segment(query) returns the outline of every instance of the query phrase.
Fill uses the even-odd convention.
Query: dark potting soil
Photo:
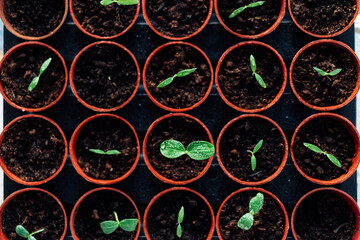
[[[6,18],[14,29],[18,32],[24,35],[34,37],[38,37],[46,35],[54,31],[60,24],[63,18],[65,10],[65,0],[4,0],[4,13]]]
[[[210,5],[210,0],[199,0],[195,1],[191,0],[184,0],[180,1],[176,0],[168,0],[164,1],[152,0],[146,0],[146,12],[148,16],[149,20],[154,28],[161,33],[167,36],[174,37],[183,37],[188,36],[192,34],[198,30],[204,24],[209,13]]]
[[[35,191],[29,191],[21,194],[12,200],[6,207],[2,215],[2,229],[6,236],[10,240],[25,240],[16,234],[15,230],[17,225],[21,225],[27,229],[31,233],[46,227],[46,230],[33,236],[38,240],[59,240],[64,231],[65,225],[64,214],[59,204],[49,195],[43,192]]]
[[[292,76],[295,89],[302,99],[310,104],[321,107],[338,105],[346,101],[354,91],[356,86],[358,72],[356,68],[356,63],[351,53],[342,48],[327,44],[322,44],[310,48],[301,54],[295,63],[293,70]],[[340,73],[334,76],[329,76],[323,77],[314,70],[313,67],[317,67],[326,72],[330,72],[340,68],[343,70]]]
[[[27,182],[41,181],[50,177],[60,168],[65,154],[65,144],[62,135],[56,127],[46,120],[39,118],[26,118],[18,121],[11,126],[5,133],[3,141],[1,145],[0,154],[9,171],[21,179]]]
[[[281,240],[284,233],[285,223],[285,216],[278,203],[270,196],[264,193],[264,204],[260,211],[254,215],[254,223],[251,229],[245,231],[238,227],[237,223],[243,215],[249,212],[249,203],[252,198],[256,196],[257,191],[246,191],[235,195],[227,201],[221,210],[219,219],[220,233],[224,240],[251,240],[255,239],[258,240]]]
[[[276,0],[266,1],[263,5],[253,8],[248,8],[233,18],[228,17],[237,9],[241,7],[258,1],[252,0],[219,0],[218,5],[219,13],[221,18],[227,27],[237,33],[245,35],[256,35],[261,33],[269,29],[273,25],[274,25],[280,13],[281,7],[281,0]]]
[[[76,65],[74,75],[74,83],[78,96],[87,103],[95,107],[108,109],[116,107],[127,101],[131,96],[135,90],[138,77],[137,69],[134,61],[126,51],[116,46],[108,44],[97,44],[86,50],[79,58]]]
[[[264,119],[252,117],[240,120],[232,124],[223,135],[220,144],[220,155],[225,168],[235,177],[241,180],[251,182],[255,182],[263,180],[277,171],[282,161],[285,151],[285,143],[277,127]],[[260,140],[264,141],[262,146],[255,156],[257,160],[257,165],[255,171],[252,171],[251,166],[251,154],[248,150],[252,151],[256,145]]]
[[[191,107],[200,101],[205,95],[209,87],[211,80],[211,71],[208,63],[201,53],[194,48],[183,44],[177,44],[165,47],[154,55],[147,68],[146,75],[147,86],[150,93],[158,102],[168,107],[177,109]],[[163,88],[156,88],[159,83],[183,70],[192,68],[198,68],[195,72],[185,77],[175,78],[171,84]]]
[[[130,170],[136,160],[138,151],[136,138],[130,127],[127,124],[120,120],[108,117],[102,117],[93,120],[85,125],[79,135],[76,144],[76,155],[78,159],[78,162],[84,173],[90,177],[95,179],[110,180],[118,178],[122,176]],[[99,149],[104,151],[113,150],[117,150],[121,152],[121,154],[115,155],[103,155],[90,152],[89,149]]]
[[[135,239],[137,230],[130,232],[125,231],[119,228],[113,233],[109,235],[105,235],[100,228],[100,223],[109,220],[115,221],[114,211],[117,213],[120,221],[124,219],[134,218],[138,218],[136,210],[133,204],[123,195],[117,192],[106,190],[101,191],[98,191],[86,197],[77,210],[75,217],[74,226],[77,236],[82,240],[131,240]]]
[[[211,214],[209,208],[201,198],[193,193],[186,191],[180,191],[178,190],[167,193],[159,198],[150,208],[147,219],[147,229],[152,240],[175,240],[179,239],[176,234],[178,214],[182,206],[184,207],[184,222],[181,224],[183,233],[181,239],[188,240],[205,240],[210,232],[211,226]]]
[[[150,132],[146,148],[149,161],[154,169],[161,175],[166,178],[176,181],[185,181],[196,177],[200,174],[207,164],[209,160],[198,161],[192,159],[186,155],[180,157],[175,159],[169,159],[163,156],[160,152],[160,146],[163,141],[170,139],[174,139],[180,141],[186,148],[191,142],[201,140],[206,141],[210,141],[210,140],[204,128],[198,123],[196,121],[186,117],[171,117],[162,121]]]
[[[281,65],[278,59],[274,53],[265,47],[247,45],[235,49],[230,53],[227,56],[222,63],[218,76],[219,86],[226,99],[239,108],[248,109],[258,109],[264,107],[272,102],[281,89],[284,80]],[[250,66],[250,57],[251,53],[255,57],[257,68],[256,72],[262,77],[266,85],[266,88],[261,87],[254,76]]]
[[[45,47],[39,46],[26,46],[14,52],[5,62],[1,70],[1,78],[0,80],[5,94],[11,101],[20,106],[28,108],[39,108],[47,106],[57,99],[61,93],[64,87],[66,77],[64,67],[61,61],[55,53]],[[41,76],[38,84],[32,91],[28,91],[28,86],[36,76],[38,76],[42,64],[51,56],[52,60],[49,66]]]
[[[325,240],[329,239],[344,240],[352,240],[356,230],[356,216],[347,202],[337,194],[330,191],[320,191],[305,199],[299,207],[294,222],[294,226],[299,240]]]
[[[338,32],[345,28],[351,21],[354,18],[356,10],[356,0],[344,0],[340,1],[336,0],[291,0],[291,4],[290,4],[293,15],[296,21],[306,30],[314,34],[323,35],[330,35]]]
[[[78,21],[83,28],[88,32],[95,35],[102,36],[113,36],[118,34],[122,32],[127,28],[128,28],[133,21],[136,14],[137,9],[137,5],[121,5],[114,3],[107,6],[100,5],[100,0],[73,0],[73,8],[75,16]]]
[[[355,155],[355,146],[353,138],[342,123],[334,119],[321,117],[309,122],[300,129],[295,138],[293,149],[294,156],[297,163],[301,170],[307,175],[315,179],[330,180],[340,177],[342,175],[347,173],[353,162],[353,158]],[[334,165],[325,155],[316,153],[307,148],[303,144],[304,142],[312,144],[333,155],[341,162],[342,166],[341,168]]]

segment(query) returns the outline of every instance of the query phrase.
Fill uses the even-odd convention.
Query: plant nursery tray
[[[284,204],[290,217],[296,202],[306,193],[313,189],[321,187],[308,181],[299,174],[293,164],[289,154],[288,160],[284,169],[276,179],[261,187],[275,194]],[[146,166],[142,155],[135,171],[124,181],[112,186],[125,192],[135,201],[143,218],[146,206],[157,193],[172,186],[161,182],[153,176]],[[81,195],[89,190],[100,186],[87,182],[77,174],[68,156],[67,164],[59,175],[47,184],[40,186],[57,196],[64,205],[69,216],[74,205]],[[279,124],[284,131],[289,143],[295,129],[301,121],[316,112],[298,102],[288,83],[285,92],[277,104],[261,113],[269,117]],[[220,167],[215,157],[210,170],[199,180],[187,186],[204,195],[211,204],[216,215],[222,201],[231,193],[238,189],[243,187],[227,177]],[[259,40],[273,46],[285,60],[288,70],[292,59],[299,49],[315,39],[306,35],[297,28],[287,12],[285,17],[278,28],[271,34]],[[61,126],[69,142],[73,132],[79,123],[88,117],[97,113],[86,108],[78,102],[68,86],[64,96],[57,104],[48,110],[40,113],[50,118]],[[130,122],[136,130],[142,143],[147,129],[154,120],[167,113],[151,102],[145,92],[144,87],[141,85],[134,99],[124,108],[115,112]],[[209,23],[201,33],[188,41],[201,48],[208,55],[215,69],[218,59],[229,47],[243,40],[228,33],[220,24],[214,13]],[[147,25],[141,13],[135,25],[127,34],[114,40],[130,49],[137,59],[142,69],[148,56],[154,49],[167,41],[154,33]],[[227,106],[220,97],[214,86],[210,95],[202,105],[188,113],[202,120],[210,130],[216,140],[222,127],[233,118],[241,114]],[[69,69],[76,54],[85,46],[96,41],[81,32],[76,26],[69,15],[66,22],[60,30],[53,36],[44,41],[59,51],[64,58]],[[351,178],[335,187],[347,192],[356,200],[357,194],[357,186],[356,173]],[[356,102],[354,99],[349,105],[335,112],[345,117],[355,124],[356,118]],[[18,116],[25,114],[4,102],[4,126]],[[5,176],[4,187],[4,197],[24,187]],[[349,30],[335,39],[345,43],[354,49],[354,27],[352,26]],[[5,29],[4,45],[5,51],[23,41],[13,35]],[[66,240],[72,239],[69,229]],[[145,238],[142,229],[140,240]],[[287,239],[293,239],[290,231]],[[215,231],[213,239],[217,239]]]

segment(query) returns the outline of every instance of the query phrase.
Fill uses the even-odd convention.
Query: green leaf
[[[100,224],[100,226],[102,230],[105,234],[110,234],[116,231],[119,226],[119,225],[116,221],[112,221],[108,220],[110,221],[105,221]]]
[[[261,193],[257,193],[257,195],[250,200],[249,206],[249,210],[251,214],[255,214],[260,211],[263,205],[264,201],[264,195]]]
[[[137,0],[116,0],[116,2],[120,5],[135,5],[139,3],[139,1]]]
[[[42,65],[40,69],[40,71],[39,76],[43,74],[43,72],[47,69],[50,64],[52,60],[52,58],[48,58]]]
[[[264,81],[260,75],[256,73],[254,73],[255,77],[255,78],[260,85],[261,87],[266,88],[267,87]]]
[[[29,236],[28,240],[36,240],[36,238],[32,236]]]
[[[17,225],[16,228],[16,234],[24,238],[28,238],[28,237],[30,234],[23,226],[19,225]]]
[[[105,155],[114,155],[121,154],[121,152],[117,150],[109,150],[105,152],[105,151],[98,149],[89,149],[89,151],[96,154]]]
[[[337,69],[329,73],[328,74],[328,75],[333,76],[337,75],[338,74],[342,71],[341,67],[340,69]]]
[[[248,230],[252,227],[254,219],[253,215],[250,213],[246,213],[246,214],[242,216],[239,220],[237,224],[238,227],[244,230]]]
[[[242,12],[247,8],[247,6],[243,6],[233,11],[229,16],[229,18],[234,18],[235,17]]]
[[[106,153],[102,150],[98,149],[89,149],[90,152],[98,154],[102,154],[102,155]]]
[[[116,155],[121,154],[121,152],[117,150],[109,150],[104,153],[107,155]]]
[[[184,77],[189,75],[197,70],[197,68],[193,68],[191,69],[186,69],[179,72],[174,76],[176,77]]]
[[[38,85],[40,78],[39,76],[36,76],[29,85],[28,87],[28,91],[31,91]]]
[[[159,84],[158,83],[157,88],[162,88],[167,86],[172,83],[175,78],[175,76],[171,77],[170,77],[163,81]]]
[[[247,5],[248,8],[252,8],[260,6],[264,4],[266,2],[264,1],[259,1],[257,2],[251,3]]]
[[[180,225],[183,221],[184,217],[184,207],[182,206],[178,214],[178,222]]]
[[[313,67],[313,68],[316,72],[322,76],[326,76],[328,74],[326,72],[316,67]]]
[[[177,234],[178,238],[181,238],[182,234],[182,228],[180,223],[177,227]]]
[[[317,153],[324,154],[324,151],[322,150],[318,147],[312,144],[308,143],[303,143],[304,146],[313,151]]]
[[[251,69],[253,72],[254,73],[255,73],[257,68],[255,59],[253,55],[251,55],[250,58],[250,63]]]
[[[124,230],[125,231],[131,232],[136,230],[138,223],[139,222],[138,219],[125,219],[121,221],[120,222],[120,228]]]
[[[184,145],[180,142],[176,140],[170,139],[171,140],[167,140],[161,143],[160,148],[160,150],[161,154],[167,158],[168,158],[172,159],[177,158],[185,154],[186,152]]]
[[[256,168],[256,166],[257,164],[255,155],[252,155],[251,158],[251,166],[253,172]]]
[[[101,5],[106,6],[111,4],[115,2],[114,0],[102,0],[100,3]]]
[[[214,155],[215,151],[215,147],[210,143],[205,141],[194,141],[187,146],[187,153],[189,156],[191,158],[195,160],[204,160],[209,158]]]
[[[43,228],[41,229],[36,231],[30,234],[29,236],[33,236],[34,235],[45,231],[46,229],[47,228]]]
[[[260,140],[256,145],[254,148],[253,153],[254,155],[257,151],[258,153],[258,150],[262,147],[263,141],[264,140]]]
[[[341,163],[340,162],[336,157],[332,155],[327,153],[326,155],[329,160],[336,166],[340,168],[342,167]]]

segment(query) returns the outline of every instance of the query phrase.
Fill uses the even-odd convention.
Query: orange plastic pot
[[[3,86],[2,85],[0,81],[0,91],[4,99],[8,104],[17,109],[22,111],[31,112],[38,112],[43,111],[51,107],[57,103],[60,100],[64,93],[66,89],[68,80],[68,72],[65,61],[64,60],[60,53],[50,46],[46,44],[41,42],[30,41],[28,42],[24,42],[17,45],[8,50],[4,56],[1,60],[0,65],[0,69],[2,69],[3,68],[5,63],[12,54],[20,50],[24,47],[29,46],[38,46],[46,48],[55,53],[60,60],[64,68],[65,76],[65,81],[61,92],[59,96],[51,103],[46,106],[39,108],[28,108],[20,106],[13,102],[8,98],[4,92]]]
[[[143,82],[144,88],[148,96],[151,100],[153,102],[159,107],[167,111],[172,112],[184,112],[189,111],[199,106],[200,105],[206,100],[210,93],[212,88],[213,82],[214,77],[213,79],[214,74],[211,62],[208,57],[201,49],[196,46],[192,44],[187,42],[176,41],[174,42],[169,42],[162,45],[153,51],[148,57],[145,63],[143,71]],[[154,56],[160,51],[169,46],[174,45],[180,45],[178,44],[189,46],[193,48],[199,52],[207,62],[211,72],[211,78],[209,86],[203,98],[198,102],[192,106],[185,108],[178,109],[165,106],[154,98],[151,94],[148,88],[147,83],[147,77],[146,79],[147,71],[148,67]]]
[[[337,114],[331,113],[317,113],[307,118],[302,122],[299,125],[296,129],[292,137],[290,149],[291,156],[294,164],[299,173],[308,180],[316,184],[323,185],[334,185],[339,184],[343,182],[353,175],[357,169],[360,161],[360,137],[355,126],[347,119]],[[355,154],[352,165],[349,169],[347,173],[337,178],[330,180],[322,180],[313,178],[304,173],[300,168],[297,163],[294,154],[293,149],[296,136],[303,126],[315,119],[320,117],[323,117],[335,119],[343,124],[354,139],[355,149]]]
[[[221,205],[217,214],[216,219],[216,227],[218,236],[220,240],[224,240],[224,239],[221,234],[220,229],[220,222],[219,224],[220,216],[221,212],[224,206],[230,198],[231,198],[236,195],[246,191],[256,191],[268,195],[274,199],[280,207],[284,215],[285,220],[284,229],[284,233],[282,237],[282,240],[286,240],[288,234],[289,226],[289,219],[285,208],[281,201],[273,194],[270,192],[261,188],[247,187],[248,188],[243,188],[238,190],[227,197]]]
[[[168,184],[177,185],[185,185],[193,182],[199,179],[207,172],[211,165],[213,158],[213,156],[209,158],[207,165],[205,167],[200,173],[197,177],[188,180],[182,181],[175,181],[171,179],[169,179],[163,176],[156,171],[151,164],[149,160],[147,149],[147,144],[149,136],[152,130],[159,124],[164,120],[173,117],[180,117],[189,118],[195,121],[200,125],[201,125],[206,132],[209,138],[209,142],[214,145],[214,142],[211,134],[208,128],[198,119],[190,115],[182,113],[171,113],[166,115],[159,118],[152,123],[147,132],[144,139],[143,146],[143,154],[145,162],[148,168],[154,176],[163,182]]]
[[[219,135],[216,146],[217,158],[220,166],[227,176],[237,183],[248,186],[256,186],[265,184],[271,181],[279,175],[283,169],[286,163],[288,155],[288,143],[285,135],[283,131],[279,125],[271,119],[265,116],[257,114],[249,114],[247,115],[242,115],[233,119],[224,126]],[[244,119],[247,118],[260,118],[265,120],[269,122],[277,128],[280,133],[282,138],[284,142],[285,148],[283,157],[280,165],[276,172],[275,172],[267,178],[257,182],[250,182],[244,181],[232,175],[225,167],[222,161],[220,153],[220,144],[224,134],[232,124],[233,124],[240,120]]]
[[[122,181],[128,177],[135,169],[138,163],[140,155],[140,143],[136,132],[133,126],[127,121],[121,117],[113,114],[107,114],[98,114],[90,117],[81,122],[72,135],[69,146],[69,150],[72,163],[77,173],[86,180],[92,183],[103,185],[109,185],[117,183]],[[78,159],[76,155],[76,145],[79,135],[84,127],[90,122],[99,118],[112,118],[124,122],[132,131],[136,139],[137,143],[137,154],[136,159],[129,171],[122,176],[118,178],[111,180],[106,180],[96,179],[86,175],[78,163]]]
[[[335,188],[327,187],[323,187],[325,188],[321,188],[315,189],[309,192],[302,197],[296,204],[291,217],[291,227],[293,235],[295,239],[296,240],[300,240],[294,226],[297,212],[300,206],[303,202],[306,199],[312,195],[319,192],[326,191],[330,191],[336,194],[346,201],[349,205],[354,213],[356,217],[356,232],[353,237],[352,240],[359,240],[360,238],[360,211],[359,207],[356,202],[350,195],[343,191]]]
[[[74,240],[80,240],[80,238],[76,235],[75,226],[75,220],[77,212],[78,209],[86,198],[92,194],[99,191],[113,191],[122,195],[129,200],[135,209],[137,214],[138,222],[136,237],[135,236],[134,240],[137,240],[139,236],[141,227],[141,221],[140,214],[137,207],[134,202],[128,195],[121,191],[117,189],[108,187],[100,187],[102,188],[97,188],[89,191],[84,194],[80,198],[76,203],[71,213],[70,220],[70,228],[72,236]]]
[[[280,54],[273,48],[269,45],[261,42],[255,41],[246,41],[234,45],[225,51],[225,52],[221,57],[218,62],[216,69],[215,76],[215,81],[216,87],[220,95],[220,96],[227,105],[236,110],[241,112],[248,113],[257,113],[265,110],[269,108],[275,104],[281,97],[284,92],[286,86],[287,78],[287,69],[284,61]],[[278,60],[282,70],[283,76],[283,82],[279,92],[271,102],[267,105],[261,108],[257,109],[245,109],[237,106],[230,102],[224,95],[221,89],[219,82],[219,73],[223,63],[226,57],[233,51],[238,48],[244,47],[248,47],[246,46],[257,46],[266,48],[272,52],[274,53]]]
[[[35,114],[33,115],[24,115],[16,118],[6,125],[2,132],[0,136],[0,146],[1,146],[6,133],[13,125],[15,123],[19,121],[20,120],[27,118],[40,118],[45,120],[49,122],[57,128],[61,135],[63,139],[65,146],[65,150],[61,165],[60,166],[58,170],[52,175],[48,178],[40,181],[31,182],[27,182],[21,179],[9,170],[4,162],[4,161],[0,154],[0,166],[8,177],[14,181],[20,184],[28,186],[35,186],[47,183],[48,182],[54,178],[60,173],[64,166],[66,162],[68,151],[68,144],[64,133],[58,124],[57,124],[52,120],[44,116]]]
[[[360,88],[360,63],[359,59],[355,53],[350,47],[345,44],[341,42],[329,39],[323,39],[321,40],[317,40],[309,43],[299,50],[293,59],[290,67],[289,74],[290,85],[295,95],[300,102],[306,106],[315,110],[322,111],[333,111],[339,109],[343,107],[352,101],[356,96]],[[302,99],[295,88],[292,75],[293,75],[294,67],[296,62],[300,55],[310,48],[318,45],[322,45],[324,44],[332,45],[341,48],[345,51],[351,53],[355,62],[357,71],[357,80],[355,88],[353,92],[347,100],[340,104],[332,106],[321,107],[313,105],[309,103]]]
[[[170,192],[175,191],[183,191],[192,193],[196,195],[202,199],[205,202],[209,209],[211,216],[211,225],[209,233],[206,239],[207,240],[211,240],[214,232],[215,226],[215,218],[214,213],[210,204],[206,199],[206,198],[199,193],[189,188],[183,187],[175,187],[168,189],[161,192],[152,198],[145,211],[143,224],[144,222],[144,229],[145,235],[147,240],[151,240],[151,238],[147,228],[147,224],[148,220],[147,219],[152,206],[158,199]]]
[[[26,189],[22,189],[15,192],[10,195],[5,199],[0,208],[0,238],[3,240],[9,240],[3,231],[2,222],[2,216],[5,209],[10,202],[17,197],[22,194],[26,192],[33,191],[37,191],[45,193],[51,196],[60,206],[62,210],[64,217],[64,230],[59,240],[64,240],[66,233],[68,224],[67,217],[65,209],[59,199],[56,197],[51,193],[45,190],[38,188],[24,188]]]
[[[214,0],[215,10],[216,15],[220,23],[227,31],[236,36],[245,39],[256,39],[261,38],[269,34],[275,30],[278,27],[285,15],[286,7],[286,0],[281,0],[281,7],[280,12],[277,19],[273,25],[268,29],[261,33],[254,35],[247,35],[238,33],[234,31],[227,26],[222,19],[220,15],[219,6],[219,0]]]
[[[91,44],[90,44],[81,50],[76,56],[72,63],[70,70],[70,84],[72,91],[76,98],[81,104],[90,109],[94,111],[101,112],[108,112],[115,111],[127,105],[134,97],[135,96],[139,86],[140,82],[140,68],[136,59],[134,55],[127,48],[120,44],[115,42],[109,41],[99,41]],[[133,60],[137,70],[137,75],[138,75],[137,79],[136,86],[132,94],[125,102],[118,106],[111,108],[101,108],[94,106],[91,105],[85,102],[77,93],[76,88],[74,82],[74,78],[76,65],[79,59],[84,52],[90,48],[94,46],[100,44],[106,44],[114,46],[119,48],[123,50],[129,54],[129,55]]]

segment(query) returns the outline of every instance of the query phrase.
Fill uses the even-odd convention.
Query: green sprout
[[[247,5],[241,7],[232,12],[229,16],[229,18],[233,18],[235,17],[246,9],[248,8],[252,8],[260,6],[264,4],[266,2],[264,1],[256,1],[258,2],[251,3]]]
[[[186,69],[179,72],[173,76],[166,79],[159,84],[158,83],[157,88],[162,88],[167,86],[173,82],[176,77],[184,77],[189,75],[197,70],[197,68],[194,68],[190,69]]]
[[[215,151],[215,147],[210,143],[205,141],[195,141],[189,144],[186,150],[182,143],[176,140],[170,139],[161,143],[160,150],[161,154],[167,158],[174,159],[186,154],[192,159],[195,160],[204,160],[209,158],[214,155]]]
[[[107,6],[113,3],[117,3],[119,5],[135,5],[139,3],[139,0],[101,0],[100,4],[104,6]]]
[[[313,68],[319,75],[324,76],[334,76],[340,73],[343,70],[340,68],[335,70],[328,73],[316,67],[313,67]]]
[[[264,81],[261,76],[257,73],[256,72],[257,67],[255,59],[253,55],[251,55],[250,58],[250,63],[251,69],[255,78],[260,85],[261,87],[265,88],[267,87]]]
[[[38,84],[41,76],[48,67],[50,64],[52,60],[52,58],[48,58],[42,65],[40,68],[39,75],[34,78],[31,82],[28,87],[28,91],[32,91]]]
[[[98,149],[89,149],[90,152],[101,155],[116,155],[121,154],[121,152],[117,150],[111,150],[105,151]]]
[[[250,200],[249,207],[249,213],[247,213],[240,218],[237,224],[238,227],[244,230],[248,230],[253,226],[254,218],[254,214],[258,213],[261,209],[263,205],[264,201],[264,195],[261,193],[257,193],[257,195]]]
[[[102,230],[105,234],[110,234],[116,231],[119,227],[123,230],[129,232],[135,231],[139,222],[138,219],[125,219],[120,221],[116,212],[113,212],[115,217],[115,221],[110,220],[99,223]]]
[[[178,238],[181,238],[182,234],[182,229],[181,225],[183,221],[184,217],[184,207],[182,206],[178,214],[178,221],[177,234]]]
[[[303,143],[304,146],[316,153],[322,154],[327,156],[328,159],[336,166],[340,168],[342,167],[342,166],[339,160],[334,156],[330,154],[325,151],[322,150],[318,147],[312,144],[308,143]]]
[[[247,151],[252,154],[251,159],[251,166],[253,172],[256,168],[257,162],[256,158],[254,154],[259,151],[263,144],[263,140],[260,140],[256,145],[253,150],[254,151],[248,150]]]
[[[16,234],[21,237],[25,238],[29,240],[36,240],[36,239],[33,235],[40,233],[46,230],[46,228],[43,228],[39,230],[35,231],[31,233],[21,225],[17,225],[16,228]]]

